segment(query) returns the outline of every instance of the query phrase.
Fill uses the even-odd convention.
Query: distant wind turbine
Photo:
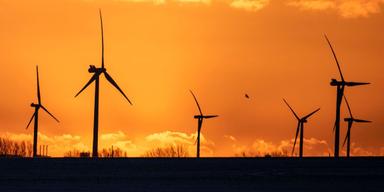
[[[355,119],[352,114],[349,103],[348,102],[346,97],[344,95],[344,99],[347,105],[350,117],[348,118],[344,118],[344,121],[348,122],[348,128],[346,136],[344,141],[343,146],[347,143],[347,157],[350,157],[350,144],[351,130],[353,122],[360,123],[369,123],[372,121],[357,119]]]
[[[132,105],[131,101],[128,98],[113,79],[107,72],[106,68],[104,66],[104,42],[103,27],[103,23],[101,10],[99,10],[100,19],[101,25],[101,35],[102,51],[101,66],[102,67],[98,68],[91,64],[87,72],[95,74],[91,77],[91,78],[86,84],[75,96],[76,97],[93,82],[95,81],[95,93],[94,114],[94,121],[93,142],[93,146],[92,157],[98,157],[98,127],[99,105],[99,78],[102,73],[108,81],[110,83],[125,97],[128,102]]]
[[[334,157],[339,157],[339,149],[340,129],[340,110],[344,93],[344,90],[345,86],[357,86],[370,84],[371,83],[361,82],[347,82],[345,81],[341,70],[340,65],[335,52],[333,48],[331,43],[326,35],[325,34],[325,38],[328,43],[328,44],[331,49],[334,58],[336,62],[341,79],[341,81],[337,81],[336,79],[332,79],[330,85],[332,86],[336,86],[337,90],[336,105],[336,118],[334,127],[335,135],[335,140],[334,145],[335,143]]]
[[[300,140],[299,153],[299,157],[302,158],[303,156],[303,151],[304,133],[304,123],[306,123],[308,118],[314,114],[321,109],[319,108],[307,115],[301,118],[299,118],[299,117],[291,107],[285,99],[283,99],[283,100],[289,108],[296,118],[298,122],[297,128],[296,130],[296,134],[292,151],[292,155],[293,155],[295,148],[296,143],[299,132],[300,132]]]
[[[197,158],[200,158],[200,134],[204,118],[205,119],[206,119],[218,117],[218,115],[204,115],[198,102],[196,97],[192,91],[190,90],[191,93],[195,101],[198,108],[200,114],[199,115],[195,115],[194,118],[198,120],[198,128],[197,145]]]
[[[35,108],[35,111],[30,120],[26,128],[27,129],[31,123],[34,118],[34,127],[33,146],[33,157],[37,157],[37,150],[38,142],[37,144],[38,136],[38,113],[40,108],[41,108],[46,112],[54,119],[58,122],[60,121],[55,117],[42,105],[41,98],[40,90],[39,79],[38,66],[36,66],[37,80],[37,94],[38,102],[37,104],[33,103],[31,103],[31,107]]]

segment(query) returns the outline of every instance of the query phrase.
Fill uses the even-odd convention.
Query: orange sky
[[[2,92],[0,99],[0,135],[16,139],[32,139],[32,128],[24,130],[33,111],[29,104],[36,100],[35,64],[39,64],[42,99],[43,104],[62,121],[59,125],[46,114],[40,113],[40,144],[50,144],[50,155],[59,156],[69,149],[90,150],[92,140],[94,86],[90,87],[75,100],[74,96],[91,77],[87,70],[90,64],[100,65],[100,37],[98,7],[103,9],[105,33],[105,60],[108,71],[133,102],[133,107],[102,77],[101,82],[99,149],[113,145],[126,149],[129,156],[139,156],[154,146],[180,143],[188,146],[193,156],[195,152],[194,139],[197,123],[193,117],[198,111],[188,89],[194,90],[205,113],[219,114],[220,118],[205,120],[202,131],[204,136],[202,156],[232,156],[242,151],[255,152],[274,151],[291,146],[295,131],[296,121],[281,99],[285,97],[301,116],[321,106],[321,111],[310,119],[305,128],[305,155],[326,155],[333,150],[333,128],[336,90],[328,84],[331,78],[339,78],[337,69],[323,35],[327,33],[339,57],[346,80],[372,82],[369,86],[350,88],[345,91],[356,117],[372,120],[372,124],[354,125],[352,132],[352,140],[355,150],[351,153],[362,155],[384,155],[383,127],[384,101],[383,53],[384,49],[383,22],[384,1],[380,0],[215,0],[84,0],[54,1],[0,0],[0,53]],[[343,121],[341,135],[344,140],[346,125]],[[342,117],[348,115],[343,102]],[[251,96],[250,100],[244,99],[244,92]]]

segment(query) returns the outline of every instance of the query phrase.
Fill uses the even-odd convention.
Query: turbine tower
[[[344,118],[344,121],[348,123],[348,128],[346,136],[344,141],[343,146],[347,143],[347,157],[350,157],[350,143],[351,131],[352,125],[354,122],[359,123],[369,123],[372,121],[357,119],[355,119],[352,114],[349,103],[348,102],[346,97],[344,95],[344,99],[347,105],[350,117],[348,118]]]
[[[332,79],[330,83],[331,86],[335,86],[337,88],[336,105],[336,116],[334,128],[335,134],[335,140],[334,145],[335,143],[334,156],[335,158],[339,157],[339,149],[340,129],[340,111],[342,100],[344,93],[345,86],[349,87],[352,86],[357,86],[370,84],[371,83],[361,82],[346,82],[342,73],[338,59],[331,43],[326,35],[325,34],[325,38],[332,52],[334,58],[337,65],[341,80],[341,81],[335,80],[337,79]]]
[[[128,102],[132,105],[131,101],[128,98],[113,79],[107,72],[107,70],[104,66],[104,42],[103,25],[102,14],[100,9],[99,11],[101,27],[101,43],[102,47],[101,54],[102,58],[101,59],[101,66],[100,68],[93,66],[95,65],[90,65],[88,72],[94,74],[91,78],[86,84],[75,96],[76,97],[93,82],[95,82],[95,90],[94,111],[94,119],[93,140],[93,146],[92,157],[98,157],[98,127],[99,121],[98,123],[99,109],[99,78],[102,73],[108,81],[110,83],[123,95]]]
[[[38,102],[37,104],[33,103],[32,102],[30,106],[32,107],[36,110],[35,111],[30,120],[26,128],[27,130],[32,121],[34,118],[34,127],[33,144],[33,156],[34,158],[37,157],[38,135],[38,113],[40,108],[44,110],[46,112],[54,119],[58,122],[60,121],[55,117],[42,105],[41,98],[40,90],[39,79],[38,66],[36,66],[37,80],[37,94]]]
[[[304,133],[304,123],[306,123],[308,118],[314,114],[321,109],[319,108],[307,115],[301,118],[299,118],[299,117],[291,107],[285,99],[283,99],[283,100],[289,108],[294,115],[298,122],[297,128],[296,130],[296,134],[292,151],[292,155],[293,155],[295,148],[296,143],[299,132],[300,132],[300,136],[299,153],[299,157],[301,158],[303,157]]]
[[[200,114],[199,115],[195,115],[194,118],[198,120],[198,128],[197,145],[197,158],[200,158],[200,134],[204,118],[205,119],[206,119],[218,117],[218,115],[204,115],[198,102],[196,97],[192,91],[190,90],[191,93],[195,101],[198,108]]]

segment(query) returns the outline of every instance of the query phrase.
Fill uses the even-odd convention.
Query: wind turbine
[[[283,99],[283,100],[289,108],[296,118],[298,122],[297,128],[296,130],[296,134],[292,151],[292,155],[293,155],[295,148],[296,143],[299,132],[300,132],[300,140],[299,153],[299,157],[302,158],[303,156],[304,132],[304,123],[306,123],[308,118],[314,114],[321,109],[319,108],[307,115],[301,118],[299,118],[299,117],[291,107],[285,99]]]
[[[191,93],[196,103],[200,114],[199,115],[195,115],[194,118],[198,120],[198,128],[197,145],[197,158],[200,158],[200,134],[203,122],[204,119],[208,119],[218,117],[218,115],[204,115],[198,102],[196,97],[192,91],[190,90]]]
[[[350,144],[351,130],[353,122],[360,123],[369,123],[372,121],[357,119],[355,119],[352,114],[349,103],[348,102],[346,97],[344,95],[344,99],[347,105],[350,117],[348,118],[344,118],[344,121],[348,122],[348,128],[346,136],[344,141],[343,146],[347,143],[347,157],[350,157]]]
[[[339,149],[340,129],[340,111],[342,100],[344,94],[344,90],[345,86],[358,86],[370,84],[371,83],[361,82],[347,82],[345,81],[341,70],[340,65],[335,52],[333,48],[331,43],[326,35],[325,34],[325,38],[329,45],[331,49],[332,53],[337,65],[341,80],[341,81],[335,80],[337,79],[332,79],[330,85],[332,86],[336,86],[337,90],[336,105],[336,118],[334,127],[335,135],[335,146],[334,155],[336,158],[339,157]]]
[[[32,102],[30,106],[36,109],[30,120],[26,128],[27,130],[32,121],[34,118],[34,127],[33,146],[33,157],[37,157],[37,149],[38,143],[37,145],[38,133],[38,113],[40,108],[41,108],[46,112],[54,119],[58,122],[60,121],[55,117],[42,105],[41,98],[40,90],[39,79],[38,66],[36,66],[37,80],[37,93],[38,103],[36,104]]]
[[[94,74],[91,78],[86,84],[75,96],[76,97],[93,82],[95,82],[95,93],[94,114],[94,120],[93,141],[93,146],[92,157],[98,157],[98,127],[99,105],[99,78],[102,73],[108,81],[110,83],[125,97],[128,102],[132,105],[131,101],[128,98],[113,79],[107,72],[107,70],[104,66],[104,42],[103,27],[103,23],[101,10],[99,10],[100,19],[101,27],[101,35],[102,51],[101,66],[102,67],[98,68],[93,65],[90,65],[88,72]]]

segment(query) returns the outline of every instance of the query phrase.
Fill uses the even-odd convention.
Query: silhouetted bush
[[[177,158],[184,157],[188,157],[189,155],[189,154],[186,147],[183,145],[169,145],[169,146],[161,148],[162,147],[158,147],[150,150],[146,152],[143,156],[144,157],[149,157],[153,158],[158,157],[167,157],[172,158],[179,157]]]
[[[288,157],[289,155],[289,154],[288,150],[284,149],[281,151],[274,151],[265,153],[250,151],[244,151],[239,154],[235,154],[236,157]]]
[[[126,152],[123,152],[120,148],[116,147],[111,147],[113,148],[107,149],[105,148],[100,151],[98,155],[98,157],[104,158],[109,157],[109,158],[116,157],[122,157],[126,156]],[[73,150],[65,152],[64,155],[64,157],[80,157],[84,158],[87,157],[91,157],[91,153],[86,151],[80,151],[76,149],[73,149]]]

